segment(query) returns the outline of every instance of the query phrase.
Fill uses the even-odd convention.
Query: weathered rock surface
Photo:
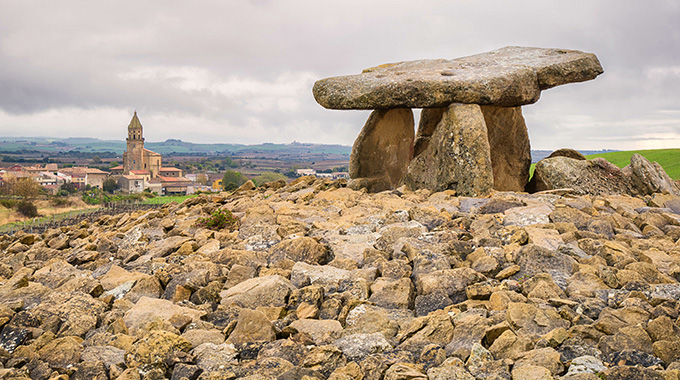
[[[496,193],[487,198],[454,197],[451,191],[404,190],[371,194],[344,187],[346,182],[307,178],[296,183],[193,198],[180,205],[167,205],[155,212],[123,214],[40,234],[0,235],[0,378],[248,379],[509,379],[513,378],[615,379],[676,379],[680,361],[680,214],[670,206],[680,204],[680,196],[657,193],[646,196]],[[251,220],[232,233],[194,227],[196,218],[208,215],[215,207],[225,207]],[[104,238],[118,245],[145,238],[156,244],[133,248],[103,250],[96,256],[78,255],[84,261],[74,265],[67,260],[86,246],[97,246]],[[307,226],[267,247],[254,244],[253,237],[293,226]],[[161,241],[174,236],[187,237],[186,244],[152,258],[145,250],[172,245]],[[48,243],[61,235],[69,243],[59,249],[46,248]],[[358,253],[347,254],[347,244],[357,244]],[[290,197],[301,190],[306,197]]]
[[[578,51],[521,47],[506,47],[491,52],[450,60],[424,60],[386,64],[365,70],[360,74],[329,78],[317,81],[313,89],[314,96],[318,103],[327,108],[338,109],[419,108],[443,107],[455,102],[509,107],[530,104],[538,100],[541,90],[569,83],[591,80],[603,72],[599,62],[594,55]]]
[[[520,107],[507,107],[481,106],[487,128],[494,182],[493,189],[501,191],[523,191],[529,179],[529,171],[531,163],[531,148],[527,128]]]
[[[632,181],[635,186],[639,189],[642,194],[665,193],[676,196],[680,195],[680,190],[674,181],[668,175],[660,165],[656,162],[652,163],[641,155],[636,153],[631,158],[630,165]]]
[[[371,192],[377,192],[397,187],[401,184],[409,163],[413,156],[414,130],[413,112],[409,109],[399,108],[387,110],[377,110],[373,111],[353,145],[349,168],[349,174],[352,179],[348,185],[353,188],[367,187]]]
[[[609,194],[633,194],[634,190],[629,178],[621,169],[603,159],[585,160],[576,159],[563,156],[542,159],[536,165],[533,178],[526,189],[530,192],[535,192],[556,189],[568,188],[579,194],[592,194],[596,195]]]
[[[476,105],[453,104],[443,112],[441,120],[430,137],[427,145],[419,155],[412,160],[408,167],[408,171],[404,179],[405,184],[412,189],[425,188],[434,191],[453,190],[459,195],[467,196],[482,195],[488,193],[493,187],[493,173],[487,127],[480,107]]]

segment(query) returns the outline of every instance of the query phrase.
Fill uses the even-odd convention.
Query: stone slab
[[[472,104],[504,106],[519,106],[536,102],[542,90],[560,85],[590,80],[604,72],[595,54],[573,50],[520,47],[506,47],[489,52],[451,60],[439,59],[410,61],[386,64],[364,70],[361,74],[333,77],[317,81],[312,90],[317,102],[325,108],[336,109],[426,108],[443,107],[455,102]]]

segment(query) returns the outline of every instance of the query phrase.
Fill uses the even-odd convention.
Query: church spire
[[[134,114],[128,127],[128,129],[142,129],[142,126],[137,116],[136,110],[135,109]]]

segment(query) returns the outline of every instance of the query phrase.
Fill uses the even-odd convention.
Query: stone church
[[[182,170],[174,167],[162,167],[162,155],[144,147],[143,127],[135,111],[128,127],[127,149],[123,154],[123,165],[111,168],[111,175],[116,176],[119,186],[123,191],[128,193],[139,192],[147,188],[160,194],[185,194],[190,181],[182,176]]]
[[[123,174],[127,175],[132,174],[137,174],[133,172],[145,171],[149,173],[151,178],[157,178],[160,174],[162,163],[162,158],[161,154],[152,151],[144,148],[143,128],[135,111],[130,123],[128,126],[127,149],[123,155]]]

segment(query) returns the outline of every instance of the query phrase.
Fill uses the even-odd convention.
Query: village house
[[[83,167],[72,167],[70,168],[62,168],[59,172],[72,177],[72,182],[79,188],[88,186],[96,188],[103,188],[103,183],[110,173],[95,168]]]

